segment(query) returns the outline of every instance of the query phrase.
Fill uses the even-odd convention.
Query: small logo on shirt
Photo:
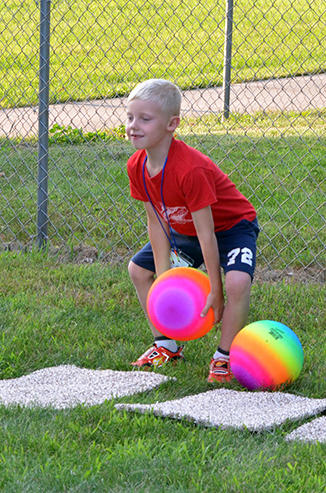
[[[189,213],[188,209],[185,207],[166,207],[166,211],[168,216],[169,221],[173,223],[184,224],[191,222],[192,222],[192,218],[187,217]],[[157,208],[160,215],[166,220],[166,218],[164,208],[162,203],[160,203],[160,208]]]

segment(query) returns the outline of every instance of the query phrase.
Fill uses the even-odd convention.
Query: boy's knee
[[[252,282],[251,276],[248,273],[239,271],[229,271],[226,276],[225,283],[225,287],[226,293],[228,298],[238,299],[247,298],[250,294]]]
[[[132,261],[130,261],[128,267],[129,276],[133,282],[140,282],[153,277],[155,275],[152,272],[139,266]]]
[[[139,266],[134,263],[135,262],[130,261],[128,267],[128,272],[131,279],[137,278],[139,275],[138,270],[139,272]]]

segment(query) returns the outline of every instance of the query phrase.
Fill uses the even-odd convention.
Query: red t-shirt
[[[192,218],[191,213],[211,205],[216,232],[229,229],[243,219],[254,220],[256,216],[256,211],[249,201],[240,193],[225,173],[220,170],[215,163],[202,153],[180,141],[173,139],[169,151],[164,173],[163,186],[163,198],[171,226],[178,233],[191,236],[196,236],[196,232]],[[139,150],[128,160],[127,167],[130,183],[130,190],[132,198],[149,203],[143,181],[143,164],[146,157],[146,150]],[[153,177],[149,177],[145,164],[145,182],[151,200],[161,218],[166,221],[161,195],[162,171]]]

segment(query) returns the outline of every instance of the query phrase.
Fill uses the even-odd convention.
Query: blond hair
[[[180,115],[181,101],[182,96],[178,87],[170,81],[162,79],[149,79],[137,85],[131,92],[128,98],[128,103],[136,99],[141,100],[149,100],[158,103],[162,110],[170,117]]]

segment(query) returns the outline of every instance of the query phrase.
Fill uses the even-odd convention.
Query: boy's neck
[[[147,157],[146,166],[150,177],[154,176],[160,172],[163,168],[165,162],[169,152],[170,146],[172,141],[172,137],[168,146],[163,146],[159,149],[149,150],[146,149]]]

